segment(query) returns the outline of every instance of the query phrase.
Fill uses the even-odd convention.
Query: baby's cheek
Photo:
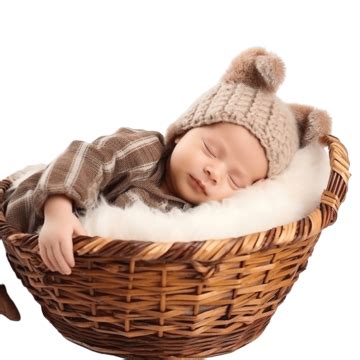
[[[231,186],[227,184],[224,184],[222,192],[222,199],[227,198],[233,195],[236,191],[235,189],[231,188]]]
[[[211,159],[209,159],[207,155],[202,151],[197,151],[199,152],[194,152],[191,157],[192,157],[193,164],[195,165],[197,170],[201,171],[201,174],[205,174],[204,170],[208,164],[209,165],[211,163]]]

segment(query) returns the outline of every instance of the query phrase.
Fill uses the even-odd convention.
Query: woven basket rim
[[[331,170],[327,187],[323,192],[319,206],[303,218],[296,221],[266,230],[237,237],[232,237],[220,239],[212,239],[196,240],[185,242],[161,242],[137,240],[129,240],[105,238],[100,236],[78,236],[73,238],[75,256],[116,256],[120,259],[125,259],[135,261],[139,260],[174,261],[178,260],[205,261],[213,262],[222,261],[228,256],[240,256],[281,246],[306,239],[311,236],[316,236],[326,227],[333,224],[337,218],[337,212],[347,193],[348,182],[350,177],[348,152],[338,138],[332,135],[327,135],[320,138],[321,142],[329,148],[329,154]],[[38,252],[38,234],[23,233],[7,224],[2,206],[4,194],[11,184],[10,179],[5,179],[0,182],[0,235],[3,240],[13,241],[15,246],[26,247],[27,251]]]

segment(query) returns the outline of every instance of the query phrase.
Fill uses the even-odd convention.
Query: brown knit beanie
[[[172,144],[177,136],[182,135],[192,128],[223,122],[227,122],[242,125],[255,136],[256,136],[265,150],[269,165],[267,177],[279,174],[286,168],[297,150],[314,141],[319,141],[323,135],[329,134],[331,130],[331,119],[327,112],[304,105],[285,103],[276,96],[276,92],[285,77],[285,67],[283,62],[276,54],[267,52],[264,48],[250,48],[237,56],[221,79],[219,83],[203,94],[173,123],[167,129],[165,139],[165,145]]]

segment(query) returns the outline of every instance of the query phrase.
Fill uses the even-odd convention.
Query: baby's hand
[[[47,267],[52,271],[57,271],[63,274],[69,275],[71,272],[71,268],[75,265],[73,249],[73,242],[72,237],[78,235],[87,235],[79,220],[72,212],[69,213],[62,213],[61,216],[49,216],[45,217],[44,224],[39,234],[39,242],[40,256]]]

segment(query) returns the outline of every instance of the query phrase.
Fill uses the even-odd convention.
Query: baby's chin
[[[179,190],[179,195],[176,195],[180,198],[192,204],[193,205],[199,205],[206,202],[215,201],[221,201],[232,196],[235,192],[234,193],[222,196],[216,196],[207,194],[207,195],[200,193],[195,190],[194,190],[191,186],[186,188],[186,191],[180,191],[184,189]]]
[[[181,184],[184,186],[179,186],[177,189],[177,194],[176,196],[193,205],[198,205],[208,200],[205,198],[205,194],[203,195],[199,193],[198,193],[187,183],[185,184]]]

